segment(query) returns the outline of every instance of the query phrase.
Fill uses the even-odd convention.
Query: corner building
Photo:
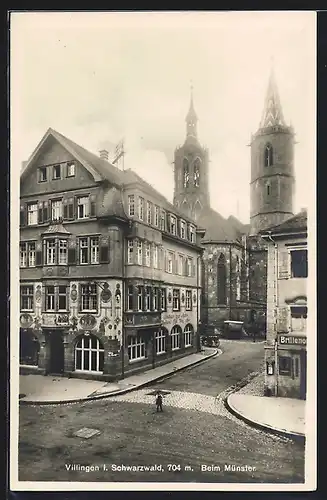
[[[131,170],[121,171],[109,162],[107,153],[103,151],[100,157],[88,151],[53,129],[49,129],[23,168],[21,177],[20,212],[20,359],[21,371],[110,380],[122,378],[127,374],[153,367],[198,350],[197,342],[201,281],[199,259],[201,251],[199,243],[203,234],[189,218],[184,216],[161,195]]]

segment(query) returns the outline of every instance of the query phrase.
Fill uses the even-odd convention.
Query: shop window
[[[75,351],[75,369],[78,370],[92,372],[103,372],[104,358],[104,349],[102,344],[98,338],[94,335],[82,335],[78,340],[76,344]]]
[[[128,336],[128,353],[129,359],[130,361],[137,360],[145,359],[146,354],[145,343],[143,337],[138,335],[139,336]]]
[[[280,356],[279,359],[279,374],[282,375],[289,376],[291,375],[292,367],[292,359],[289,357]]]
[[[160,331],[155,332],[155,348],[156,354],[161,354],[166,352],[166,339],[165,330],[163,329],[158,330]]]
[[[306,249],[298,249],[296,250],[292,250],[290,251],[291,257],[291,277],[294,278],[298,278],[307,277],[308,275],[307,251]]]

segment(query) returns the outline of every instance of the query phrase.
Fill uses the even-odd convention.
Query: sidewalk
[[[20,396],[20,403],[25,404],[54,404],[74,402],[86,400],[99,399],[135,390],[148,384],[159,380],[179,371],[202,362],[212,357],[220,351],[215,348],[203,348],[202,352],[192,354],[161,366],[138,374],[129,376],[122,380],[114,383],[61,377],[37,375],[20,375],[19,394],[24,396]]]
[[[290,437],[303,439],[305,436],[305,401],[291,398],[271,397],[266,397],[260,394],[260,390],[259,386],[261,377],[260,374],[255,381],[251,382],[240,391],[231,394],[227,397],[226,404],[227,408],[235,415],[251,425],[256,427],[268,429],[272,432]]]

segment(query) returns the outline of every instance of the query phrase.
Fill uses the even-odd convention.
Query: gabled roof
[[[217,241],[222,242],[226,241],[231,242],[238,240],[243,233],[244,235],[244,225],[234,217],[230,217],[226,220],[221,214],[210,208],[208,208],[203,210],[197,221],[198,225],[206,230],[206,232],[202,242]]]
[[[81,163],[90,173],[93,177],[95,181],[107,180],[113,184],[120,186],[122,182],[121,176],[121,172],[118,168],[82,147],[70,139],[51,128],[49,128],[32,154],[26,163],[21,173],[21,179],[27,174],[46,142],[51,138],[53,138],[57,141]]]
[[[301,231],[307,231],[307,210],[303,210],[295,215],[290,217],[280,224],[267,228],[259,232],[263,235],[266,233],[280,234],[281,233],[295,233]]]

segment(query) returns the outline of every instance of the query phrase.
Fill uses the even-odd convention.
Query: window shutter
[[[90,198],[90,217],[95,217],[96,215],[96,195],[91,195]]]
[[[283,248],[278,253],[278,279],[288,279],[290,275],[290,258],[289,253],[287,249]]]
[[[290,328],[290,315],[289,308],[287,307],[279,307],[277,311],[277,332],[280,333],[288,333]]]
[[[48,200],[43,203],[43,222],[48,222],[50,217],[50,213]]]
[[[108,236],[105,236],[101,238],[99,242],[100,247],[99,252],[100,255],[99,260],[100,263],[109,263],[109,240]]]
[[[38,205],[38,221],[39,223],[43,223],[43,202],[40,202]]]
[[[75,216],[74,211],[74,198],[69,198],[68,201],[68,208],[67,210],[68,214],[68,218],[69,220],[73,220]]]
[[[20,206],[20,226],[24,226],[26,223],[26,215],[25,206],[24,204]]]
[[[77,253],[76,246],[76,240],[72,239],[70,240],[68,240],[68,265],[75,265],[77,264],[76,251]]]
[[[68,219],[68,202],[67,198],[63,200],[63,219],[66,220]]]
[[[42,266],[43,262],[42,245],[42,243],[41,242],[37,242],[36,245],[35,263],[36,266]]]

